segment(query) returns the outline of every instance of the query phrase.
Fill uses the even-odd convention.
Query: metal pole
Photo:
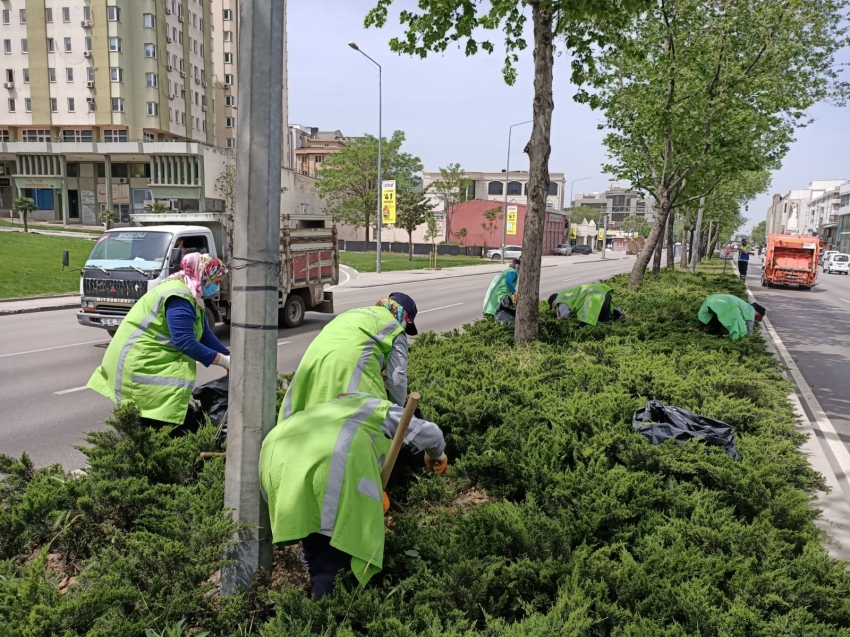
[[[280,262],[281,143],[283,131],[282,85],[285,17],[285,0],[242,0],[239,4],[240,33],[238,55],[240,121],[237,132],[237,190],[234,209],[233,248],[230,265],[233,296],[227,454],[226,459],[224,507],[233,510],[233,520],[247,527],[234,538],[235,545],[227,557],[234,561],[222,573],[221,590],[224,595],[231,595],[248,586],[255,572],[261,568],[271,573],[272,547],[268,507],[261,494],[258,463],[263,438],[276,424],[275,402],[277,374],[278,297]]]
[[[570,225],[574,224],[573,223],[572,215],[573,209],[573,189],[574,185],[577,181],[581,181],[586,180],[592,177],[586,177],[588,178],[583,178],[572,180],[570,186],[569,209],[569,213]],[[569,236],[566,242],[569,243]]]
[[[713,256],[709,252],[710,248],[710,244],[712,237],[712,230],[713,220],[710,220],[707,234],[706,257],[710,259]]]
[[[509,126],[508,155],[507,157],[506,168],[505,191],[503,217],[503,226],[501,252],[501,263],[505,264],[506,232],[507,222],[508,190],[510,150],[512,127],[531,123],[532,119],[524,122],[519,123]]]
[[[604,224],[603,228],[602,251],[602,260],[606,260],[606,253],[607,231],[608,221],[609,215],[606,213],[603,219],[603,224]]]
[[[692,247],[691,262],[689,270],[693,274],[695,271],[699,256],[699,250],[702,220],[705,197],[700,197],[697,219],[694,233]]]

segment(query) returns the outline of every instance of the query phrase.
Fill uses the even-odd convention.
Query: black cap
[[[548,304],[551,308],[552,307],[558,295],[557,294],[553,294],[549,296],[548,300]]]
[[[389,298],[397,303],[403,308],[410,318],[410,322],[406,326],[406,333],[411,336],[417,335],[418,331],[414,324],[414,320],[417,314],[417,308],[416,304],[410,296],[402,293],[394,293],[396,292],[390,294]]]
[[[521,265],[521,259],[517,258],[514,258],[512,261],[512,265],[519,266]]]

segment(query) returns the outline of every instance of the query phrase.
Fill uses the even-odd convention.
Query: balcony
[[[71,142],[66,142],[59,139],[51,141],[28,142],[24,141],[8,142],[0,142],[0,154],[51,154],[74,155],[160,155],[164,154],[173,155],[198,155],[203,144],[184,140],[172,141]]]

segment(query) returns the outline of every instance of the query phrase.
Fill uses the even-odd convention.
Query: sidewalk
[[[339,284],[336,288],[347,288],[352,289],[404,284],[432,280],[457,278],[478,275],[494,274],[505,269],[508,265],[496,262],[492,264],[454,267],[436,270],[426,269],[403,270],[378,273],[374,272],[359,272],[346,266],[341,266],[350,278]],[[569,257],[555,256],[544,256],[542,260],[542,268],[561,266],[566,265],[572,267],[601,262],[601,253],[594,253],[590,255],[584,256],[578,255]],[[606,255],[606,261],[635,258],[622,253],[609,251]]]
[[[68,232],[60,230],[55,231],[49,230],[30,229],[29,234],[35,235],[70,238],[83,239],[94,241],[99,238],[100,234],[92,234],[81,232]],[[18,228],[0,227],[0,232],[22,233],[24,232],[22,228]]]
[[[78,294],[66,295],[0,300],[0,316],[58,310],[80,308],[80,295]]]

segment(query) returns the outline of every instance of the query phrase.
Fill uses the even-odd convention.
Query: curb
[[[50,299],[57,299],[66,298],[70,299],[79,297],[78,293],[73,294],[40,295],[37,296],[0,299],[0,307],[4,303],[24,302],[26,301]]]
[[[42,306],[31,308],[24,308],[8,310],[0,309],[0,316],[7,316],[32,313],[71,309],[79,308],[80,304],[78,300],[77,302],[54,306]]]

